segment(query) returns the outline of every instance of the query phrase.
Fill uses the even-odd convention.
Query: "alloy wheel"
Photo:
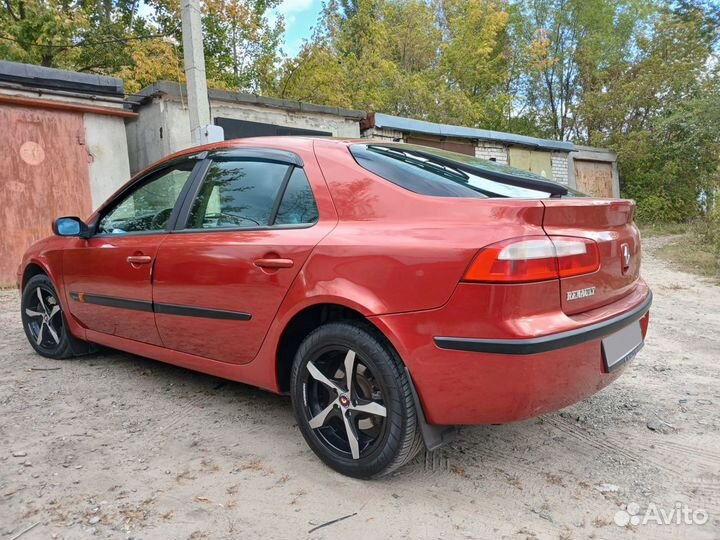
[[[383,393],[380,383],[376,379],[368,366],[354,350],[340,347],[330,347],[307,362],[303,388],[306,418],[310,427],[325,446],[336,454],[357,460],[373,452],[383,437],[387,428],[387,410],[383,400]]]
[[[42,286],[37,286],[24,310],[27,325],[31,338],[37,347],[50,351],[54,350],[60,346],[63,329],[63,320],[60,314],[61,309],[54,292]]]

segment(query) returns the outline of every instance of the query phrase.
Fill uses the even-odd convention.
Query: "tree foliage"
[[[0,58],[85,72],[119,76],[123,78],[128,92],[134,92],[158,79],[184,80],[182,65],[182,41],[180,4],[178,0],[149,0],[144,4],[149,8],[140,13],[141,0],[5,0],[0,7]],[[274,74],[284,22],[280,17],[271,23],[268,14],[281,0],[206,0],[203,4],[203,28],[205,37],[206,68],[210,86],[259,91]]]

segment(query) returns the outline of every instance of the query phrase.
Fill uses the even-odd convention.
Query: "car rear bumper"
[[[646,284],[641,279],[632,293],[611,304],[577,316],[569,316],[555,310],[551,313],[538,308],[538,312],[512,317],[517,307],[508,312],[499,312],[493,302],[507,300],[503,294],[480,295],[487,303],[480,304],[468,297],[480,290],[458,290],[448,304],[439,310],[374,317],[376,324],[391,337],[409,369],[429,423],[443,425],[507,423],[526,419],[562,408],[590,396],[614,381],[623,372],[624,366],[609,372],[603,363],[602,339],[640,320],[643,338],[646,334],[652,296]],[[468,316],[478,317],[479,322],[495,311],[497,316],[491,323],[469,324]],[[474,325],[491,337],[471,337]],[[538,332],[552,328],[552,332],[532,335],[533,328]],[[475,304],[474,314],[467,304]]]
[[[609,335],[644,317],[649,311],[652,301],[652,294],[650,291],[644,301],[629,311],[613,318],[583,327],[539,337],[520,339],[488,339],[453,337],[435,337],[434,340],[437,346],[442,349],[475,352],[485,352],[516,355],[538,354],[565,348]]]

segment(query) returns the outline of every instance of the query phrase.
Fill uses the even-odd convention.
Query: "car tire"
[[[39,274],[32,277],[27,283],[22,293],[21,302],[21,313],[23,326],[28,340],[37,353],[45,357],[56,359],[66,359],[74,356],[78,353],[87,349],[87,344],[73,337],[69,332],[64,314],[55,288],[49,277],[43,274]]]
[[[418,425],[414,399],[406,371],[397,354],[374,327],[362,321],[329,323],[317,328],[304,339],[296,354],[291,375],[291,396],[296,419],[306,442],[324,463],[344,475],[359,478],[377,477],[390,473],[409,461],[423,448],[423,442]]]

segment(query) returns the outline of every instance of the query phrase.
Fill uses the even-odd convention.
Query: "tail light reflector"
[[[483,282],[514,283],[541,281],[591,273],[599,269],[600,265],[598,246],[592,239],[564,236],[553,236],[545,237],[537,236],[510,239],[487,246],[480,251],[464,276],[464,281]]]

